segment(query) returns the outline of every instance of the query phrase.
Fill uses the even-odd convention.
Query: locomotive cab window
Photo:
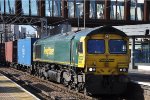
[[[123,54],[127,53],[127,41],[123,40],[109,40],[109,52],[112,54]]]
[[[83,43],[82,42],[78,42],[78,51],[79,53],[83,53]]]
[[[90,39],[92,40],[88,40],[87,45],[87,50],[89,54],[101,54],[105,52],[105,42],[106,41],[102,40]]]

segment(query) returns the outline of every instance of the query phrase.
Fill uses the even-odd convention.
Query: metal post
[[[41,18],[41,30],[42,34],[40,34],[40,38],[43,37],[44,37],[48,35],[47,32],[47,28],[48,30],[47,25],[47,19],[45,18]]]
[[[136,66],[135,65],[134,53],[135,49],[135,37],[132,37],[131,48],[132,46],[131,53],[131,65],[130,69],[132,69]]]
[[[85,15],[86,17],[85,9],[85,4],[86,6],[85,2],[87,1],[84,0],[84,30],[85,28],[85,18],[86,20]]]
[[[68,17],[68,12],[67,1],[66,0],[62,0],[62,15],[66,20]]]
[[[4,0],[4,16],[6,13],[6,0]]]
[[[3,37],[2,39],[3,36],[1,31],[1,45],[3,41],[2,42]]]
[[[150,59],[149,53],[150,51],[150,42],[148,38],[148,64]]]
[[[78,15],[78,31],[79,29],[79,21],[80,15]]]
[[[29,16],[31,16],[31,0],[29,0]]]
[[[125,0],[125,8],[124,17],[125,21],[129,21],[130,19],[130,1],[129,0]]]
[[[149,8],[150,1],[146,0],[144,0],[144,21],[149,21],[149,12],[150,6]]]
[[[110,6],[111,2],[112,1],[108,0],[103,1],[105,2],[104,13],[104,19],[106,20],[110,20],[110,13],[111,7]]]

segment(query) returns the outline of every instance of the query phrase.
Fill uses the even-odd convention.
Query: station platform
[[[0,75],[0,100],[39,100],[37,97],[30,93],[20,86],[8,78],[1,74]]]

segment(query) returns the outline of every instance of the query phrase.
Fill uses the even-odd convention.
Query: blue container
[[[17,49],[18,53],[18,64],[20,64],[26,66],[31,66],[33,61],[33,46],[34,42],[38,39],[34,38],[27,38],[25,39],[19,39],[18,42],[18,51]]]

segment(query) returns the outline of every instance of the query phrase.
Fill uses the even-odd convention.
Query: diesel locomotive
[[[77,32],[70,32],[56,35],[38,40],[34,43],[33,48],[33,61],[32,66],[30,66],[32,70],[32,74],[34,74],[56,82],[61,83],[67,86],[71,89],[75,89],[77,91],[83,91],[84,93],[97,94],[120,94],[124,92],[126,88],[128,80],[128,71],[130,59],[129,44],[129,39],[127,35],[123,32],[111,26],[104,26],[95,28],[87,29]]]

